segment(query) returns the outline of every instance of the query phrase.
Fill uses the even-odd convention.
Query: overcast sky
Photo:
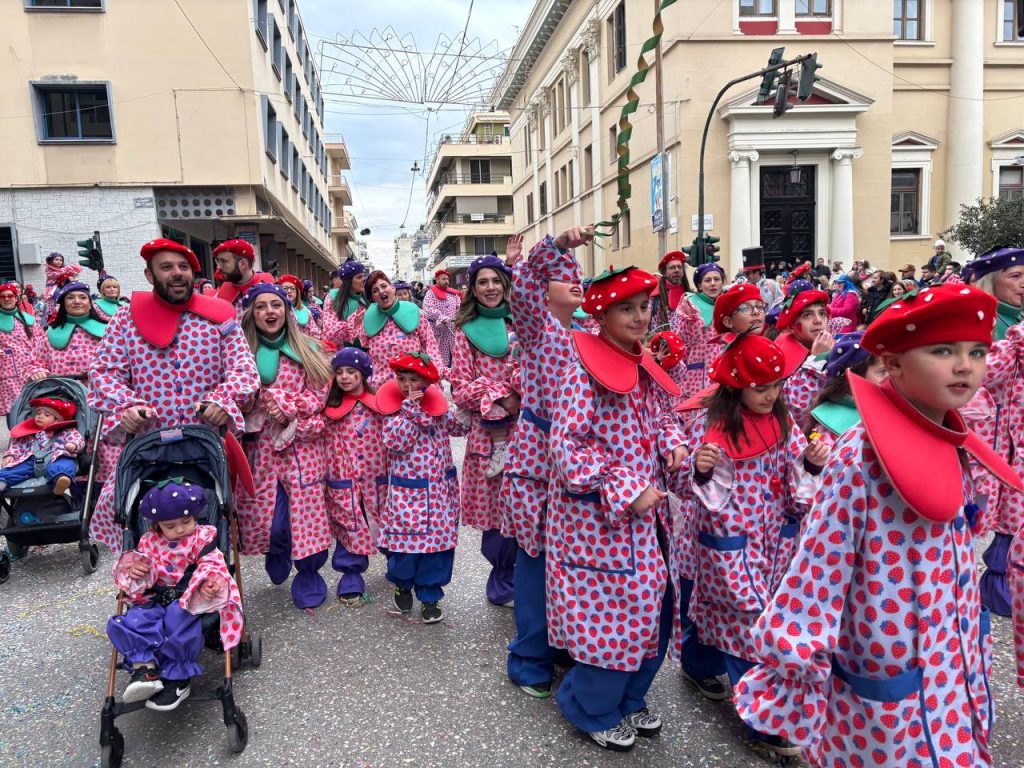
[[[326,133],[344,133],[353,168],[345,174],[353,190],[353,210],[360,228],[369,227],[373,232],[368,238],[371,256],[378,265],[389,270],[393,263],[393,243],[407,208],[413,176],[410,169],[415,161],[423,166],[425,137],[432,153],[441,133],[457,133],[466,121],[466,107],[456,105],[440,106],[440,111],[428,113],[423,106],[407,104],[404,110],[366,98],[344,99],[345,103],[335,103],[326,95]],[[418,50],[432,51],[441,33],[454,38],[462,34],[471,0],[300,0],[299,7],[311,44],[317,47],[322,38],[336,39],[339,35],[349,39],[356,31],[369,38],[373,29],[391,26],[400,34],[413,33]],[[535,0],[474,0],[467,38],[479,37],[484,42],[497,41],[502,51],[514,46]],[[405,231],[413,232],[425,220],[425,173],[417,174]],[[324,72],[325,92],[332,90],[330,82],[338,83],[337,75],[329,76]]]

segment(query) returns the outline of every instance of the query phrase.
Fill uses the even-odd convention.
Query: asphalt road
[[[187,702],[175,713],[136,712],[117,721],[126,739],[125,766],[322,766],[334,768],[389,768],[393,766],[523,768],[536,766],[735,767],[767,765],[739,743],[740,724],[728,705],[707,702],[682,681],[677,665],[667,661],[650,692],[649,704],[665,721],[663,733],[624,756],[603,752],[562,720],[553,701],[530,700],[505,677],[505,646],[514,633],[512,612],[488,605],[483,595],[488,568],[479,553],[479,533],[463,528],[453,578],[444,601],[445,622],[430,627],[393,614],[382,558],[375,559],[366,579],[374,602],[352,609],[330,600],[311,614],[294,609],[286,587],[273,587],[256,558],[243,562],[248,621],[264,638],[262,668],[242,671],[235,679],[236,700],[247,716],[251,732],[248,748],[241,756],[230,753],[217,702]],[[0,587],[0,767],[99,766],[98,730],[110,652],[103,626],[115,607],[115,592],[108,572],[113,559],[106,553],[96,574],[83,576],[74,544],[39,549],[15,565],[10,581]],[[1005,768],[1024,766],[1024,693],[1013,685],[1010,623],[998,618],[993,627],[997,655],[992,682],[1000,717],[994,737],[995,765]],[[219,656],[202,657],[214,685],[222,667]]]

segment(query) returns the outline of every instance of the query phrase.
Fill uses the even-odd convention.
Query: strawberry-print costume
[[[0,416],[6,416],[27,380],[34,363],[36,337],[43,335],[43,331],[30,315],[26,316],[32,324],[32,339],[28,336],[25,326],[14,313],[10,313],[0,310],[0,314],[11,318],[11,330],[3,330],[3,317],[0,317],[0,369]]]
[[[782,349],[786,358],[786,367],[787,375],[783,388],[783,393],[790,415],[796,424],[801,426],[805,424],[815,397],[825,383],[826,377],[824,369],[825,361],[811,357],[808,349],[788,330],[781,333],[776,340],[776,344]]]
[[[50,343],[48,335],[43,331],[34,333],[34,346],[32,363],[28,372],[29,377],[39,374],[58,377],[69,377],[83,379],[87,376],[94,359],[97,355],[101,339],[80,328],[75,328],[65,348],[57,349]]]
[[[45,275],[45,285],[43,295],[43,318],[49,318],[57,311],[56,296],[62,286],[66,283],[74,280],[76,276],[82,272],[82,267],[78,265],[67,265],[63,267],[57,267],[47,263],[44,267]]]
[[[912,511],[895,490],[861,424],[848,431],[839,441],[823,472],[822,484],[799,549],[776,594],[757,621],[747,640],[759,665],[746,674],[735,688],[736,709],[749,725],[801,745],[810,764],[826,768],[856,766],[990,766],[989,739],[994,709],[988,686],[991,652],[988,615],[980,606],[970,517],[975,510],[970,503],[948,523],[933,522]],[[970,477],[966,472],[961,479],[966,499],[970,499]]]
[[[448,378],[448,368],[441,358],[433,331],[428,323],[421,317],[415,329],[407,333],[400,328],[393,319],[389,318],[378,332],[372,336],[367,335],[364,324],[365,310],[359,310],[351,319],[356,329],[360,346],[367,350],[372,362],[374,373],[370,383],[373,388],[378,388],[386,382],[395,378],[395,374],[388,365],[388,361],[395,357],[411,352],[423,352],[436,364],[442,378]],[[343,328],[346,321],[338,321]],[[325,334],[325,338],[334,341],[334,339]],[[408,302],[397,302],[403,304]]]
[[[265,567],[275,585],[286,581],[294,563],[297,572],[291,586],[293,600],[298,608],[312,608],[321,604],[326,597],[326,585],[318,571],[327,560],[327,552],[332,539],[324,492],[325,471],[327,463],[323,438],[324,422],[321,413],[327,390],[310,386],[301,365],[282,353],[279,358],[276,376],[246,403],[246,437],[243,442],[252,472],[256,493],[252,497],[241,488],[235,496],[242,555],[265,555]],[[276,424],[267,412],[268,401],[275,402],[289,420],[285,425]]]
[[[196,405],[203,401],[215,404],[228,414],[230,426],[240,433],[245,427],[239,403],[258,389],[259,379],[254,359],[240,327],[232,318],[219,323],[186,309],[174,325],[173,316],[161,320],[171,338],[154,345],[140,330],[131,311],[118,313],[108,325],[89,372],[89,406],[108,415],[104,425],[104,441],[122,447],[127,437],[120,423],[121,414],[129,407],[147,405],[154,410],[143,429],[149,431],[185,424],[202,424]],[[89,535],[118,553],[121,547],[121,532],[114,520],[112,483],[107,482],[100,492]],[[152,297],[152,301],[159,302],[157,296],[147,293],[137,293],[132,296]],[[213,298],[196,297],[211,303]]]
[[[76,457],[85,447],[85,441],[76,428],[69,426],[58,431],[38,430],[31,419],[16,426],[12,431],[11,445],[3,457],[0,479],[7,487],[15,486],[35,477],[37,459],[41,461],[42,475],[51,486],[61,476],[75,478],[78,469]]]
[[[116,586],[124,591],[131,606],[125,613],[109,620],[107,630],[112,642],[131,664],[155,661],[163,678],[184,681],[203,672],[197,658],[204,644],[198,616],[216,611],[220,614],[219,633],[224,650],[238,646],[243,629],[242,604],[239,590],[227,567],[223,554],[215,548],[217,529],[213,526],[200,525],[186,538],[172,542],[158,532],[150,531],[142,536],[136,549],[123,553],[114,565],[113,576]],[[174,587],[194,562],[197,566],[183,594],[165,607],[154,601],[152,590],[155,586]],[[198,590],[211,575],[217,577],[224,583],[220,594],[210,600],[202,596]],[[128,570],[141,557],[149,558],[151,564],[150,573],[143,579],[133,579]]]
[[[329,303],[321,315],[322,326],[320,338],[334,344],[338,349],[351,344],[359,339],[359,331],[362,327],[363,311],[362,307],[346,319],[339,318],[337,314],[330,308],[333,304]]]
[[[1008,555],[1008,574],[1009,590],[1011,595],[1012,613],[1016,666],[1016,677],[1018,686],[1024,689],[1024,528],[1014,538],[1011,544]]]
[[[713,302],[702,294],[687,294],[669,316],[670,329],[678,334],[684,341],[686,352],[685,362],[679,367],[686,372],[680,373],[682,397],[686,398],[708,387],[707,366],[721,353],[724,343],[712,322]]]
[[[463,296],[457,290],[450,288],[445,288],[435,285],[426,290],[422,303],[422,310],[432,329],[435,337],[440,355],[436,358],[431,354],[432,359],[442,360],[446,367],[450,368],[452,364],[455,331],[454,322]]]
[[[85,440],[78,430],[73,427],[67,427],[55,433],[46,431],[41,431],[22,437],[13,437],[10,445],[3,457],[5,464],[16,464],[33,457],[38,450],[45,450],[48,456],[48,461],[52,461],[62,458],[75,458],[85,447]]]

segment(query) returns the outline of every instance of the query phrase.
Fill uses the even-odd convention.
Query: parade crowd
[[[297,609],[314,609],[328,600],[328,573],[337,572],[336,599],[355,610],[367,604],[365,574],[373,558],[384,557],[396,612],[417,612],[424,626],[442,622],[461,524],[481,530],[481,554],[491,566],[485,599],[515,612],[506,675],[529,697],[553,698],[562,716],[602,748],[625,752],[663,724],[646,695],[667,655],[705,698],[735,706],[751,750],[774,761],[802,757],[813,766],[989,766],[992,723],[990,613],[1014,620],[1018,681],[1024,687],[1024,486],[1019,476],[1024,436],[1024,248],[999,248],[957,265],[939,240],[929,262],[896,274],[854,264],[765,264],[761,248],[743,249],[743,269],[730,280],[717,262],[688,270],[682,252],[665,253],[655,274],[627,265],[584,280],[572,250],[590,243],[594,229],[578,226],[524,249],[521,236],[510,237],[507,253],[473,260],[460,291],[442,269],[425,291],[350,260],[321,295],[301,276],[258,273],[253,247],[232,239],[214,249],[218,283],[201,278],[197,256],[168,238],[145,243],[139,252],[150,290],[123,297],[115,277],[102,273],[94,288],[59,253],[48,256],[43,294],[11,282],[0,286],[0,408],[6,416],[25,383],[54,376],[87,380],[89,408],[105,415],[95,459],[99,493],[89,535],[118,555],[112,576],[131,607],[108,621],[107,632],[131,673],[122,700],[169,712],[188,697],[203,643],[199,616],[217,611],[225,650],[241,642],[243,603],[212,526],[198,523],[209,491],[173,476],[144,488],[137,508],[149,531],[127,552],[111,478],[131,436],[203,423],[241,445],[248,482],[235,482],[233,515],[241,554],[260,556],[272,582],[285,584]],[[39,397],[29,419],[16,425],[0,471],[0,491],[37,476],[70,503],[83,439],[75,427],[75,405],[57,397]],[[973,540],[994,533],[980,575]],[[466,437],[465,460],[456,471],[452,437]],[[556,665],[569,669],[554,687]]]

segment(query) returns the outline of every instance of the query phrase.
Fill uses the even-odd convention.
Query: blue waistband
[[[894,677],[880,679],[870,678],[854,674],[843,668],[834,656],[832,662],[832,673],[847,684],[861,698],[879,702],[899,702],[916,692],[921,690],[923,685],[923,669],[918,667]]]
[[[800,530],[800,523],[788,518],[789,521],[782,525],[780,531],[780,537],[784,539],[788,539],[796,537]]]
[[[698,541],[702,545],[717,551],[738,551],[744,549],[747,543],[747,535],[725,536],[717,536],[701,531],[698,535]]]
[[[353,481],[350,479],[339,479],[335,480],[328,478],[326,482],[328,487],[334,489],[351,489],[353,486]]]
[[[697,370],[705,368],[705,362],[698,362],[696,363],[691,363],[686,365],[686,370]]]
[[[573,493],[563,488],[563,493],[570,498],[581,501],[597,504],[601,504],[602,502],[600,492],[578,493]]]
[[[550,433],[551,429],[551,421],[543,418],[536,414],[533,410],[528,407],[522,407],[520,413],[522,419],[533,424],[539,429],[546,434]]]
[[[425,489],[429,487],[430,482],[430,478],[420,477],[409,478],[391,475],[389,479],[390,485],[403,488],[414,489]],[[446,480],[455,478],[457,474],[456,468],[452,467],[447,470],[444,474],[444,479]]]
[[[982,606],[980,610],[979,621],[979,630],[981,638],[991,634],[991,617],[990,610],[986,607]]]

